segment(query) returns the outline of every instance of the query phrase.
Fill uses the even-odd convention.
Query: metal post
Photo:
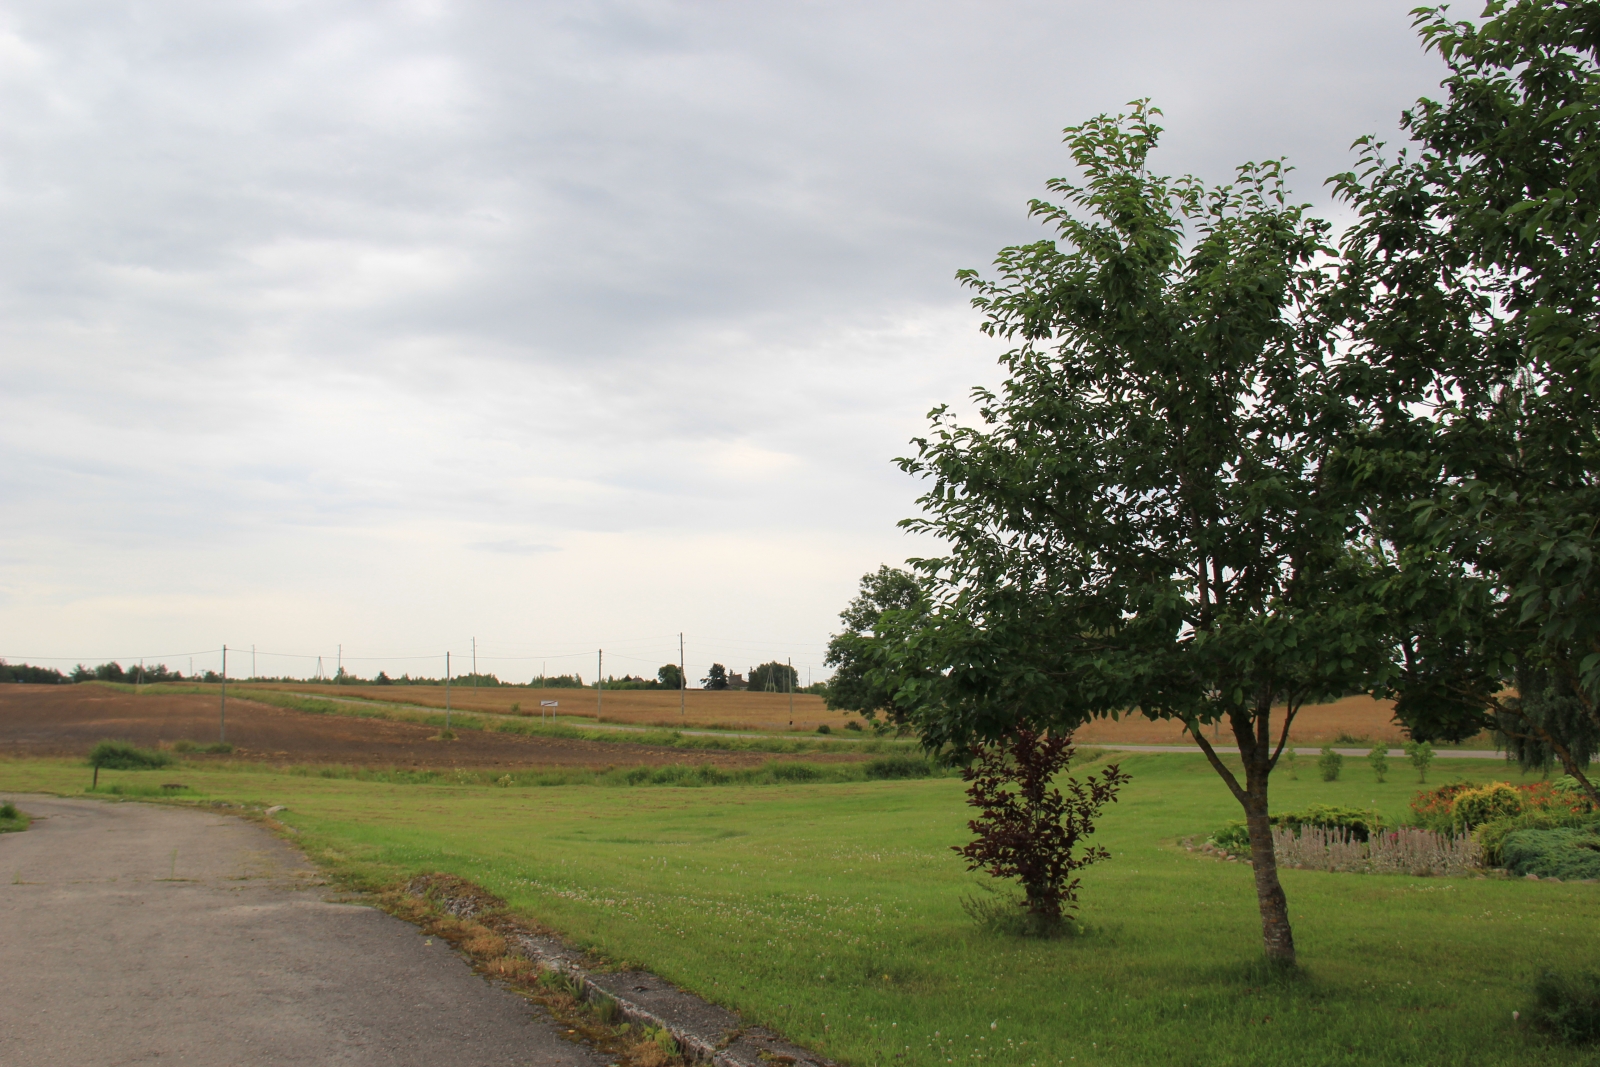
[[[684,636],[680,631],[680,717],[686,722],[686,666],[684,654]]]
[[[219,720],[219,742],[225,742],[226,682],[227,678],[226,669],[226,661],[227,647],[225,643],[222,648],[221,693]]]
[[[597,651],[597,722],[600,721],[603,709],[603,649]]]
[[[794,673],[792,670],[792,656],[787,661],[789,669],[786,679],[786,683],[789,690],[789,713],[791,721],[793,720],[794,710]]]
[[[450,694],[450,654],[447,650],[446,657],[446,678],[445,685],[446,707],[446,718],[445,731],[448,733],[450,729],[451,713]]]

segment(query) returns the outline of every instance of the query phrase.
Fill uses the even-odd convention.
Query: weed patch
[[[0,833],[19,832],[28,829],[31,823],[31,818],[20,810],[11,802],[0,803]]]
[[[139,770],[164,768],[173,764],[174,760],[170,754],[156,750],[138,748],[129,742],[117,740],[102,740],[95,745],[88,757],[89,765],[99,769]]]

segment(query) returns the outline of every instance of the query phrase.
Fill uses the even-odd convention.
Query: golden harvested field
[[[1329,704],[1303,707],[1297,715],[1290,736],[1290,743],[1303,747],[1337,743],[1343,738],[1357,744],[1363,740],[1399,745],[1407,739],[1400,726],[1393,722],[1393,703],[1354,695]],[[1104,720],[1085,726],[1075,734],[1079,744],[1193,744],[1179,724],[1152,720],[1136,715],[1117,721]],[[1493,747],[1485,736],[1469,742],[1469,747]],[[1231,749],[1233,744],[1224,725],[1220,742]]]

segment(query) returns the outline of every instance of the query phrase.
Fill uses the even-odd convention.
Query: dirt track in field
[[[530,737],[460,729],[454,742],[433,741],[437,728],[421,724],[298,712],[238,698],[231,691],[227,704],[227,738],[236,748],[230,756],[187,755],[187,759],[246,760],[279,763],[414,768],[596,768],[677,763],[713,763],[727,767],[758,765],[774,758],[772,754],[677,749],[633,744]],[[96,741],[114,737],[145,747],[168,746],[183,739],[207,744],[218,739],[219,700],[209,695],[126,693],[95,685],[0,685],[0,756],[85,756]],[[830,758],[811,753],[806,759]]]
[[[509,714],[537,715],[541,699],[558,701],[558,715],[593,719],[598,712],[601,722],[643,726],[710,728],[812,733],[824,722],[837,732],[853,715],[827,709],[821,696],[804,693],[788,694],[740,691],[685,690],[680,713],[680,694],[674,690],[608,690],[598,695],[594,689],[555,689],[455,686],[450,693],[454,709]],[[396,702],[443,710],[445,700],[444,687],[433,685],[335,685],[300,683],[246,683],[240,689],[263,688],[292,692]]]

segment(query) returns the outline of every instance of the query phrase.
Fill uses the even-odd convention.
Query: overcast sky
[[[508,679],[594,668],[594,649],[607,648],[606,673],[653,673],[685,636],[690,674],[792,657],[802,677],[823,678],[822,649],[862,573],[919,551],[894,524],[913,512],[917,486],[893,467],[930,407],[997,378],[996,354],[952,274],[1041,234],[1025,202],[1070,169],[1060,129],[1148,95],[1167,116],[1155,168],[1225,181],[1241,160],[1290,156],[1300,196],[1330,211],[1322,179],[1351,165],[1350,141],[1369,131],[1396,138],[1399,110],[1436,87],[1442,70],[1409,29],[1411,0],[819,3],[0,2],[0,656],[57,664],[161,657],[187,671],[189,652],[258,646],[258,672],[307,674],[342,645],[350,670],[441,673],[446,648]]]

